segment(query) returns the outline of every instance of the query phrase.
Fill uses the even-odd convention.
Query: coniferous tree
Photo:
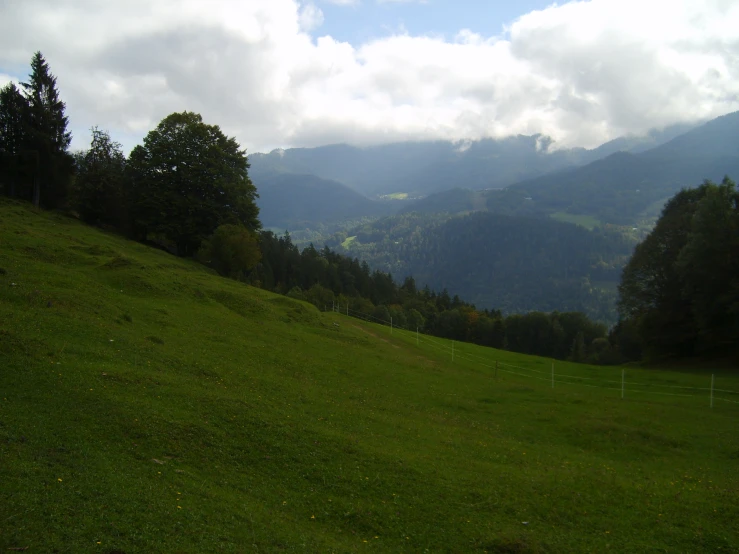
[[[0,183],[4,185],[5,192],[8,196],[15,197],[18,192],[18,186],[23,174],[22,167],[22,154],[25,142],[26,131],[25,124],[25,118],[28,112],[28,106],[25,99],[14,83],[10,83],[0,90]]]
[[[65,113],[66,105],[60,98],[57,88],[57,79],[51,72],[48,64],[40,52],[35,52],[31,62],[31,72],[28,82],[22,84],[28,106],[26,143],[24,150],[28,151],[35,161],[33,202],[37,206],[58,207],[65,201],[75,162],[68,151],[71,141],[71,134],[67,129],[68,119]]]

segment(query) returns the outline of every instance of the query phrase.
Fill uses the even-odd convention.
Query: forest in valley
[[[500,309],[507,314],[535,311],[581,311],[597,321],[616,323],[616,290],[621,272],[636,243],[633,234],[618,227],[606,226],[588,230],[576,225],[543,218],[498,215],[485,212],[478,212],[457,216],[411,212],[387,217],[335,235],[327,244],[341,251],[368,261],[371,266],[393,273],[401,278],[410,275],[438,290],[445,288],[481,307]]]
[[[263,229],[258,205],[259,191],[249,174],[249,159],[237,141],[193,112],[173,113],[163,119],[127,156],[106,131],[93,127],[89,149],[70,153],[71,136],[57,81],[41,52],[33,56],[28,83],[9,84],[0,91],[0,185],[3,195],[69,215],[179,256],[194,258],[226,277],[312,303],[321,310],[343,305],[359,315],[430,334],[524,353],[602,364],[677,356],[735,356],[739,316],[739,197],[731,179],[682,190],[667,203],[651,233],[634,249],[635,239],[620,228],[604,226],[591,230],[546,218],[530,218],[483,212],[462,216],[409,213],[382,219],[335,238],[332,247],[297,247],[290,236]],[[364,205],[363,199],[346,194],[347,205]],[[340,246],[355,256],[335,252]],[[317,190],[328,185],[316,181]]]

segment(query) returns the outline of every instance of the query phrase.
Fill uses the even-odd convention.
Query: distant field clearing
[[[572,223],[583,227],[590,230],[601,225],[601,221],[596,218],[588,215],[571,214],[564,212],[557,212],[549,215],[553,219],[562,222]]]

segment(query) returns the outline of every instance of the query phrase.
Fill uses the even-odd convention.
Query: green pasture
[[[572,223],[583,227],[589,230],[591,230],[601,225],[601,221],[591,215],[576,214],[572,214],[564,212],[558,212],[550,214],[551,218],[557,221],[568,223]]]
[[[455,342],[442,340],[317,310],[313,306],[221,278],[201,266],[88,227],[61,215],[34,212],[26,205],[0,199],[0,551],[134,553],[273,552],[737,552],[739,538],[739,375],[716,369],[669,371],[626,367],[623,400],[621,396],[622,368],[602,368],[555,362],[552,388],[552,361]],[[711,374],[715,375],[713,409],[710,405]]]
[[[356,236],[350,236],[352,237],[348,237],[342,242],[341,247],[349,249],[356,239]]]

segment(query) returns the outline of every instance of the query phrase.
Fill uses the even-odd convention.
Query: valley
[[[681,188],[739,172],[739,154],[736,150],[739,112],[696,126],[678,126],[640,138],[618,139],[593,150],[556,150],[541,136],[472,142],[460,148],[452,143],[411,143],[361,149],[342,145],[311,149],[284,150],[250,156],[252,176],[260,191],[262,216],[266,226],[288,232],[298,246],[327,246],[370,263],[371,267],[392,273],[398,280],[413,275],[421,286],[450,290],[480,307],[518,314],[528,311],[579,310],[611,326],[616,320],[615,291],[623,266],[637,243],[651,230],[666,200]],[[565,236],[582,260],[572,265],[557,257],[558,250],[547,243],[534,253],[529,233],[538,228],[553,240]],[[500,285],[516,281],[517,288]]]

